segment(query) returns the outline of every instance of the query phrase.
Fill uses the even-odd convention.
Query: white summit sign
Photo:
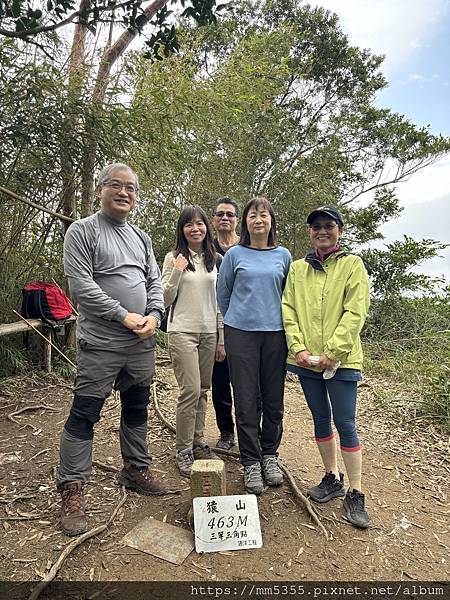
[[[198,553],[205,552],[214,552],[230,550],[247,550],[262,547],[262,540],[257,500],[255,495],[233,495],[229,496],[197,497],[193,499],[195,539],[195,548]]]

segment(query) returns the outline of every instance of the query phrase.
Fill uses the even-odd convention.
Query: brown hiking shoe
[[[82,486],[82,482],[78,481],[73,481],[65,484],[61,492],[62,502],[60,521],[62,532],[68,536],[76,536],[86,532],[88,528],[85,507],[85,501]]]
[[[125,487],[134,489],[138,494],[145,495],[153,495],[160,496],[166,494],[167,490],[151,473],[148,467],[140,468],[130,464],[125,464],[122,470],[117,474],[116,478],[119,484],[124,485]]]

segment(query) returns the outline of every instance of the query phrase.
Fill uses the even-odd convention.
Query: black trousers
[[[287,349],[284,331],[263,332],[245,331],[225,326],[225,347],[229,363],[230,376],[233,387],[237,430],[242,464],[246,466],[260,462],[263,455],[276,455],[282,439],[284,406],[284,389]],[[258,438],[258,426],[262,408],[262,422],[261,439]]]
[[[228,359],[221,362],[215,362],[212,377],[212,399],[216,416],[217,427],[221,433],[234,433],[234,424],[232,414],[232,399]]]

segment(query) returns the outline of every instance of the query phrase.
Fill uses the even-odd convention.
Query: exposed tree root
[[[280,467],[287,479],[296,498],[300,500],[313,520],[328,540],[328,534],[325,528],[321,522],[318,516],[307,497],[299,490],[292,475],[287,467],[280,461]],[[175,434],[176,431],[175,427],[165,418],[160,409],[158,402],[156,388],[156,381],[152,385],[153,397],[155,412],[166,427]],[[214,452],[217,454],[225,455],[230,457],[239,458],[239,452],[226,450],[218,448],[214,448]]]
[[[40,405],[27,406],[23,408],[8,414],[7,416],[8,420],[9,420],[16,423],[17,424],[21,424],[13,417],[20,414],[26,411],[42,409],[50,410],[55,412],[59,412],[61,410],[45,404],[38,404]]]
[[[318,516],[314,510],[310,502],[306,496],[299,490],[292,475],[286,466],[280,461],[279,464],[281,469],[285,475],[289,482],[295,497],[299,499],[305,507],[308,513],[316,524],[320,529],[328,541],[328,534],[325,528],[321,522]]]
[[[119,471],[116,467],[105,464],[98,461],[93,460],[92,462],[93,466],[95,466],[102,470],[107,472],[118,473]]]
[[[161,412],[159,406],[157,398],[156,387],[156,383],[155,381],[152,385],[153,398],[154,404],[154,408],[157,415],[161,421],[168,429],[174,433],[176,433],[176,429],[175,428],[164,416]]]
[[[42,592],[56,576],[59,570],[65,561],[72,552],[77,547],[87,540],[104,531],[111,525],[119,510],[124,504],[127,498],[126,488],[122,487],[122,496],[111,515],[106,523],[95,528],[79,536],[65,548],[46,575],[33,589],[27,600],[36,600]]]

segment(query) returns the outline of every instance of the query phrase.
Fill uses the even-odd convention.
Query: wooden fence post
[[[52,343],[53,339],[52,337],[53,333],[51,327],[45,328],[43,332],[45,337],[48,341],[43,343],[43,364],[44,370],[48,373],[52,373]]]
[[[52,348],[68,362],[72,367],[76,368],[76,365],[54,344],[52,328],[47,326],[44,322],[39,319],[26,319],[16,311],[12,310],[21,320],[21,322],[8,323],[4,324],[0,324],[0,337],[7,335],[16,334],[29,331],[35,331],[39,336],[43,338],[43,353],[42,358],[43,368],[48,372],[52,372]],[[76,316],[72,315],[64,321],[64,326],[68,324],[72,325],[76,320]],[[43,334],[40,330],[38,329],[43,329]]]

